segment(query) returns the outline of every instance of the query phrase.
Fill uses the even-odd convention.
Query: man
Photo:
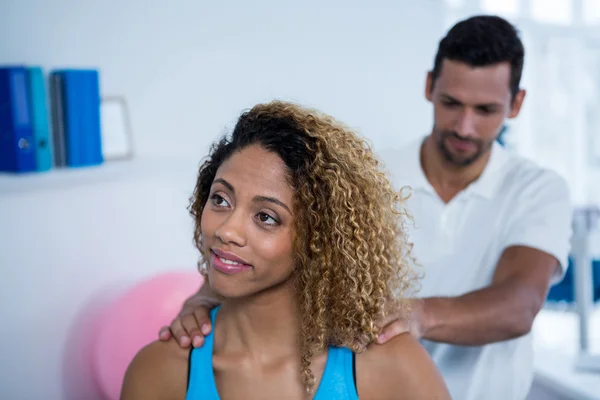
[[[533,358],[530,331],[535,317],[543,305],[550,285],[561,279],[567,266],[572,214],[567,185],[558,175],[506,151],[496,140],[507,118],[517,118],[526,94],[520,85],[524,57],[523,46],[514,27],[499,17],[479,16],[458,22],[440,43],[433,70],[427,74],[425,96],[434,106],[434,125],[431,133],[399,152],[389,153],[387,166],[395,182],[413,189],[407,204],[415,222],[414,229],[410,232],[416,258],[424,273],[419,299],[414,299],[411,320],[396,320],[388,324],[378,341],[382,342],[408,330],[420,339],[442,372],[453,398],[462,400],[501,399],[526,399],[533,377]],[[202,345],[203,335],[209,332],[207,308],[215,304],[204,287],[200,293],[189,300],[179,318],[161,332],[161,338],[168,339],[172,333],[186,347],[194,337],[194,346]]]

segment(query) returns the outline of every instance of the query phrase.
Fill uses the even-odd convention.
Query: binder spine
[[[28,172],[35,171],[36,165],[33,131],[29,107],[30,101],[29,97],[27,69],[21,66],[0,68],[0,170],[8,172]]]
[[[39,171],[46,171],[52,168],[52,157],[48,108],[47,104],[48,100],[44,75],[42,69],[38,67],[32,67],[28,69],[29,77],[30,100],[33,129],[33,133],[35,145],[36,161],[36,169]]]

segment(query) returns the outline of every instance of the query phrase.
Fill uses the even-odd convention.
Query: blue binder
[[[64,120],[62,80],[61,73],[53,72],[50,75],[50,89],[52,124],[53,152],[54,166],[59,167],[66,167],[65,143]]]
[[[28,70],[28,78],[30,98],[30,111],[32,120],[33,134],[35,142],[36,164],[37,171],[46,171],[52,168],[52,158],[49,123],[48,108],[47,104],[48,100],[43,71],[41,67],[30,67]]]
[[[70,167],[79,167],[97,165],[103,163],[101,130],[99,74],[97,70],[71,69],[54,71],[55,83],[61,93],[62,101],[61,114],[64,133],[64,153],[66,165]]]
[[[0,68],[0,171],[22,173],[36,171],[36,157],[29,105],[28,77],[27,68],[23,66],[6,66]]]

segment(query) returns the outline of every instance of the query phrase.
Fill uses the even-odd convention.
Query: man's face
[[[510,86],[511,69],[509,62],[483,67],[473,67],[457,61],[444,60],[440,73],[435,82],[432,81],[432,75],[428,74],[426,90],[426,97],[434,106],[434,119],[433,136],[441,154],[447,162],[456,167],[467,167],[489,151],[493,143],[497,138],[506,118],[513,118],[517,116],[525,95],[525,91],[519,91],[512,101]]]

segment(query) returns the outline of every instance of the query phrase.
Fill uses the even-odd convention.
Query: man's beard
[[[471,165],[487,152],[492,147],[493,141],[489,143],[481,140],[473,139],[467,139],[460,137],[455,131],[440,131],[442,132],[435,132],[436,144],[442,155],[447,162],[456,167],[467,167]],[[471,143],[476,149],[472,154],[463,156],[455,154],[448,148],[447,141],[450,138],[465,143]]]

